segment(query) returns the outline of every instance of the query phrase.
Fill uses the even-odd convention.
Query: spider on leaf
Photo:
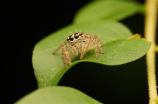
[[[79,53],[81,54],[80,58],[81,60],[84,56],[86,52],[87,51],[93,48],[94,46],[96,54],[96,58],[98,58],[98,44],[102,54],[104,53],[102,48],[102,44],[100,40],[97,36],[90,34],[83,34],[82,32],[78,32],[76,33],[75,33],[69,36],[66,41],[59,46],[53,53],[54,55],[61,47],[62,49],[62,56],[63,62],[65,67],[67,68],[66,59],[68,63],[71,64],[71,61],[69,57],[69,54],[74,55],[78,55]],[[68,42],[70,46],[65,45],[67,44]]]

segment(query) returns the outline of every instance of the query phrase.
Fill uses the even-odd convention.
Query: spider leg
[[[98,51],[97,40],[95,39],[91,41],[93,42],[96,54],[96,58],[98,58]]]
[[[63,45],[62,50],[62,54],[63,62],[65,66],[66,67],[67,67],[65,59],[67,60],[70,65],[71,63],[69,56],[68,57],[69,54],[67,50],[67,46],[65,45]]]
[[[64,55],[62,55],[63,62],[65,67],[67,68],[66,60],[65,59]]]
[[[99,48],[100,48],[102,54],[104,54],[102,47],[102,43],[101,43],[100,39],[97,38],[96,40],[96,44],[97,42],[99,44]]]
[[[59,46],[58,47],[53,53],[54,55],[63,45],[67,44],[67,41],[66,41]]]
[[[83,47],[83,52],[81,54],[80,59],[82,59],[84,55],[88,48],[90,42],[90,38],[88,34],[87,39],[84,49]]]

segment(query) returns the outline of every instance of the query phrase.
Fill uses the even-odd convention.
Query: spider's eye
[[[74,35],[75,39],[79,38],[79,36],[78,35]]]
[[[73,41],[74,39],[75,38],[70,38],[70,41]]]

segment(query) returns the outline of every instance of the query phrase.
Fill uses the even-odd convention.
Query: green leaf
[[[146,53],[150,46],[150,43],[145,41],[144,39],[126,39],[132,35],[132,34],[125,26],[117,22],[113,21],[99,21],[95,22],[86,24],[70,25],[48,36],[36,44],[36,45],[33,52],[33,65],[36,78],[38,82],[38,87],[43,87],[48,86],[57,85],[60,80],[67,70],[71,68],[74,65],[79,62],[86,61],[99,63],[107,65],[118,65],[133,61],[141,57]],[[80,32],[94,34],[106,45],[103,46],[104,54],[100,54],[100,50],[99,53],[99,57],[96,59],[94,50],[90,50],[89,53],[88,51],[82,60],[79,59],[79,56],[74,56],[72,55],[70,56],[72,63],[66,70],[63,63],[61,49],[54,55],[52,53],[60,44],[64,42],[69,35],[69,31],[71,31],[71,34],[75,32],[76,28],[78,30],[83,30]]]
[[[84,22],[97,20],[101,19],[116,20],[121,20],[137,13],[142,11],[143,5],[135,1],[129,0],[97,0],[93,1],[89,3],[80,9],[77,13],[74,19],[74,23],[80,23]]]
[[[67,87],[56,86],[52,87],[47,87],[39,89],[25,96],[21,99],[14,104],[103,104],[98,101],[81,92],[82,91],[79,91],[73,88]]]

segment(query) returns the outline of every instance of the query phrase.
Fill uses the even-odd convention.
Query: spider
[[[69,57],[69,54],[74,55],[78,55],[78,54],[82,55],[80,57],[81,60],[83,58],[86,52],[87,51],[93,48],[93,46],[94,46],[96,54],[96,58],[98,58],[98,47],[97,43],[99,44],[99,48],[100,48],[102,54],[104,53],[102,47],[101,41],[100,40],[97,36],[90,34],[83,34],[82,32],[79,32],[75,33],[69,36],[66,41],[59,46],[53,53],[54,55],[61,47],[62,49],[62,56],[63,62],[65,67],[67,68],[66,59],[68,63],[71,64],[71,61]],[[68,43],[69,43],[69,46],[65,45]]]

